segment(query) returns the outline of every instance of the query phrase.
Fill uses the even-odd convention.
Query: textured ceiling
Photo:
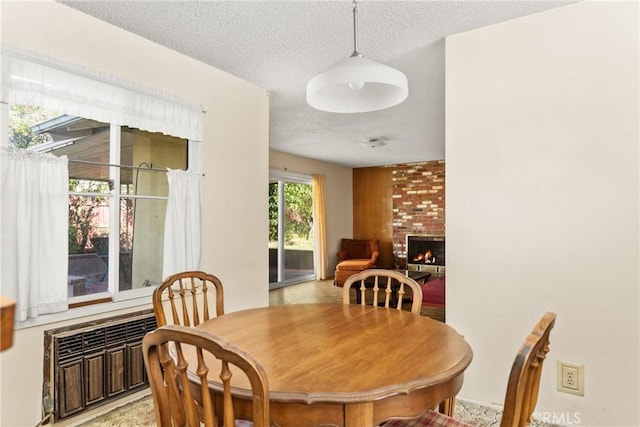
[[[307,106],[305,98],[306,81],[353,52],[352,5],[350,1],[122,1],[59,0],[65,4],[254,83],[270,91],[270,148],[281,151],[351,167],[359,167],[444,159],[444,37],[568,4],[572,1],[358,1],[358,49],[364,56],[397,68],[407,75],[409,82],[409,96],[405,102],[389,109],[371,113],[341,114],[322,112]],[[386,145],[374,149],[361,143],[372,138],[384,139]]]

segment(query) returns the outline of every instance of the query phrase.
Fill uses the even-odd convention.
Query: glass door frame
[[[306,275],[288,279],[284,279],[285,261],[285,239],[284,220],[285,199],[284,185],[287,183],[298,183],[307,184],[313,187],[313,180],[312,176],[285,171],[270,169],[269,174],[269,183],[278,182],[278,236],[277,259],[277,281],[269,284],[269,290],[272,290],[312,280],[315,280],[315,255],[314,258],[314,269],[313,273]],[[314,255],[316,243],[314,238],[313,249]]]

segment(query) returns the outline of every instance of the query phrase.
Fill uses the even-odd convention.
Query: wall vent
[[[143,389],[148,385],[143,359],[141,343],[144,335],[157,327],[154,315],[151,309],[123,316],[113,317],[53,330],[45,331],[45,348],[43,398],[45,413],[52,414],[54,422],[79,414]]]

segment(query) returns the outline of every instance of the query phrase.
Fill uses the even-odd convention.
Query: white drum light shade
[[[355,113],[375,111],[392,107],[404,101],[408,95],[408,84],[406,76],[401,72],[395,69],[368,59],[359,55],[349,57],[337,62],[334,66],[312,78],[307,84],[306,97],[309,105],[323,111],[339,113]]]

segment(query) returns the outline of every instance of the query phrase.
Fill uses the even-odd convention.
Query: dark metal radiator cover
[[[143,361],[141,343],[144,335],[157,327],[152,310],[146,310],[127,315],[117,316],[57,329],[45,331],[44,343],[45,349],[43,392],[43,404],[45,413],[51,413],[55,422],[84,412],[148,387],[148,383]]]

